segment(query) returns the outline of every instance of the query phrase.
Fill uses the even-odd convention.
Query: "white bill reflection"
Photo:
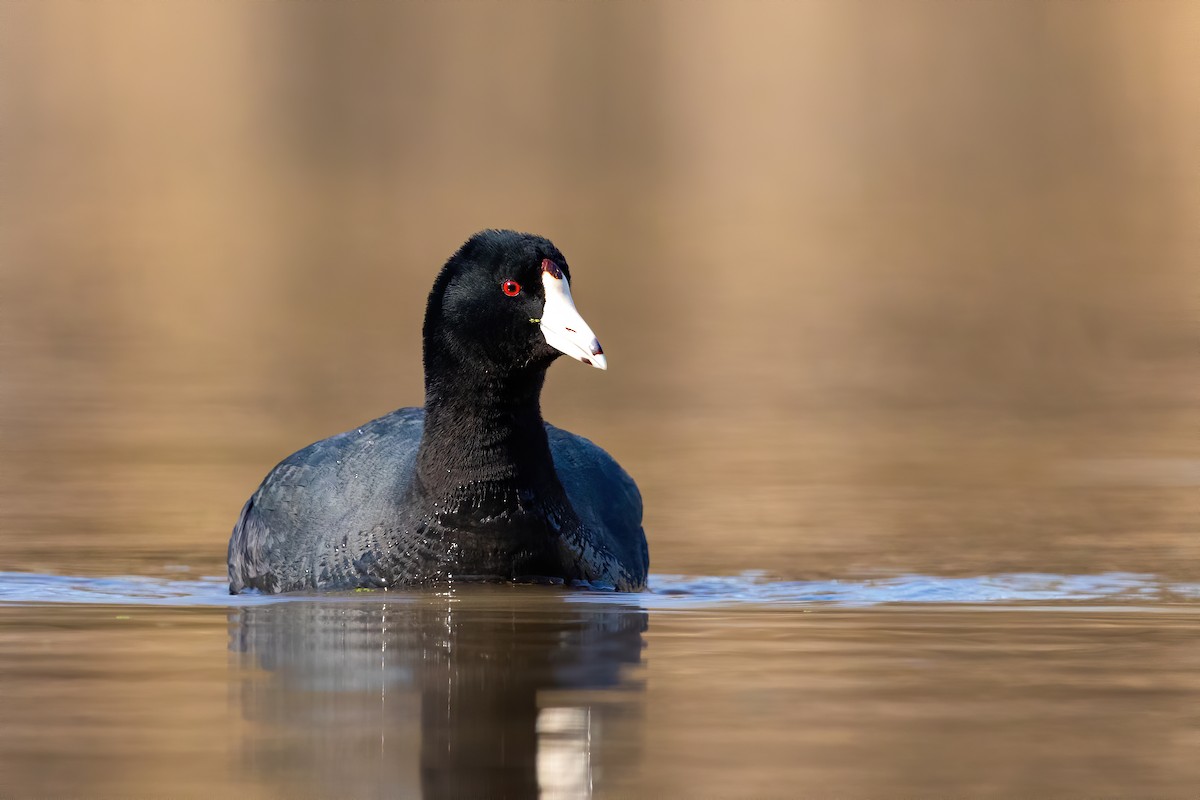
[[[537,741],[536,771],[541,800],[575,800],[592,797],[591,742],[591,713],[588,707],[551,707],[539,709],[536,723]]]

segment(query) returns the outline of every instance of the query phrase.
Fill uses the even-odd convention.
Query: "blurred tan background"
[[[610,354],[608,374],[565,363],[553,368],[543,405],[548,418],[606,445],[642,484],[655,571],[718,573],[760,568],[789,578],[901,571],[958,572],[1131,570],[1197,576],[1200,466],[1196,316],[1200,308],[1200,4],[1193,2],[935,2],[241,3],[0,1],[0,568],[97,573],[223,572],[225,540],[238,508],[268,468],[291,450],[421,398],[419,336],[424,299],[439,264],[475,229],[510,226],[550,236],[572,262],[577,302]]]

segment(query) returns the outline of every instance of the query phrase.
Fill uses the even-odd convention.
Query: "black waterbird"
[[[464,581],[529,580],[588,584],[633,592],[644,587],[648,566],[641,497],[633,480],[605,451],[584,438],[544,423],[539,409],[546,368],[562,353],[602,370],[608,367],[601,346],[571,300],[569,266],[559,250],[545,237],[491,229],[472,236],[444,265],[430,293],[423,327],[425,408],[405,408],[297,451],[274,468],[244,506],[232,533],[228,553],[230,592],[419,587]]]

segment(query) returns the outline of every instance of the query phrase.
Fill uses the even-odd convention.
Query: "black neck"
[[[546,369],[533,367],[504,371],[455,362],[445,353],[427,353],[425,418],[416,471],[420,491],[431,501],[446,501],[440,509],[477,499],[516,496],[523,500],[559,504],[566,498],[554,468],[540,410],[540,396]]]

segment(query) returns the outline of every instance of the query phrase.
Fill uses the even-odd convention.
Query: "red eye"
[[[519,283],[510,279],[502,282],[502,290],[506,295],[511,297],[520,294],[521,290],[521,287]]]

